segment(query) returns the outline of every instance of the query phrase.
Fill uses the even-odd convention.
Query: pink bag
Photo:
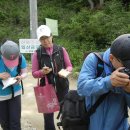
[[[59,111],[60,108],[56,93],[54,88],[52,84],[49,84],[46,75],[45,77],[45,81],[46,85],[44,86],[40,86],[39,83],[39,78],[38,80],[38,84],[35,88],[34,86],[34,90],[37,106],[39,114],[40,113],[52,113],[56,111]]]

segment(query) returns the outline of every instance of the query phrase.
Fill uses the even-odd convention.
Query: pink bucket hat
[[[8,67],[14,67],[18,66],[19,61],[19,57],[20,51],[18,46],[15,42],[11,41],[6,41],[1,47],[1,53],[3,58],[4,64]]]

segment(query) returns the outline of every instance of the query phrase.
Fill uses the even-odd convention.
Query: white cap
[[[46,25],[42,25],[38,27],[37,30],[37,37],[39,41],[42,36],[46,36],[50,37],[51,36],[51,32],[50,28]]]

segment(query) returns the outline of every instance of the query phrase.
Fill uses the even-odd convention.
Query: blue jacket
[[[97,64],[98,60],[96,56],[92,53],[88,55],[84,62],[78,78],[78,94],[86,97],[86,105],[87,109],[89,109],[101,95],[108,92],[110,89],[111,91],[111,92],[99,106],[96,110],[96,111],[90,118],[90,123],[89,130],[128,130],[129,125],[128,122],[127,118],[125,116],[125,111],[124,107],[126,103],[128,107],[129,105],[130,107],[130,94],[126,93],[121,87],[116,88],[112,87],[112,85],[110,79],[110,74],[112,73],[113,69],[111,64],[109,60],[110,49],[109,49],[105,52],[104,53],[103,58],[111,67],[104,65],[104,72],[106,75],[106,77],[97,77],[96,79],[97,68]]]
[[[6,67],[4,64],[2,57],[0,55],[0,73],[7,72],[12,76],[10,77],[16,77],[17,73],[18,75],[17,68],[18,67],[15,67],[11,69]],[[0,101],[7,100],[12,98],[12,92],[11,87],[6,87],[8,88],[2,89],[2,87],[3,87],[1,83],[0,84]],[[20,84],[16,84],[14,85],[13,86],[14,96],[20,95],[22,92],[22,88]],[[24,56],[22,54],[22,58],[21,69],[22,69],[26,68],[27,64],[26,66],[26,61]],[[0,82],[2,82],[2,79],[0,79]]]

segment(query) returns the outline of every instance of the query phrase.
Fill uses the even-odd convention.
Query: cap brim
[[[15,60],[7,60],[7,59],[3,57],[4,64],[8,67],[14,67],[18,66],[19,58],[18,56]]]
[[[128,61],[123,61],[124,68],[125,67],[129,69],[130,69],[130,60],[126,60]]]
[[[42,39],[40,38],[43,37],[50,37],[50,35],[42,35],[42,34],[38,36],[38,40]]]

